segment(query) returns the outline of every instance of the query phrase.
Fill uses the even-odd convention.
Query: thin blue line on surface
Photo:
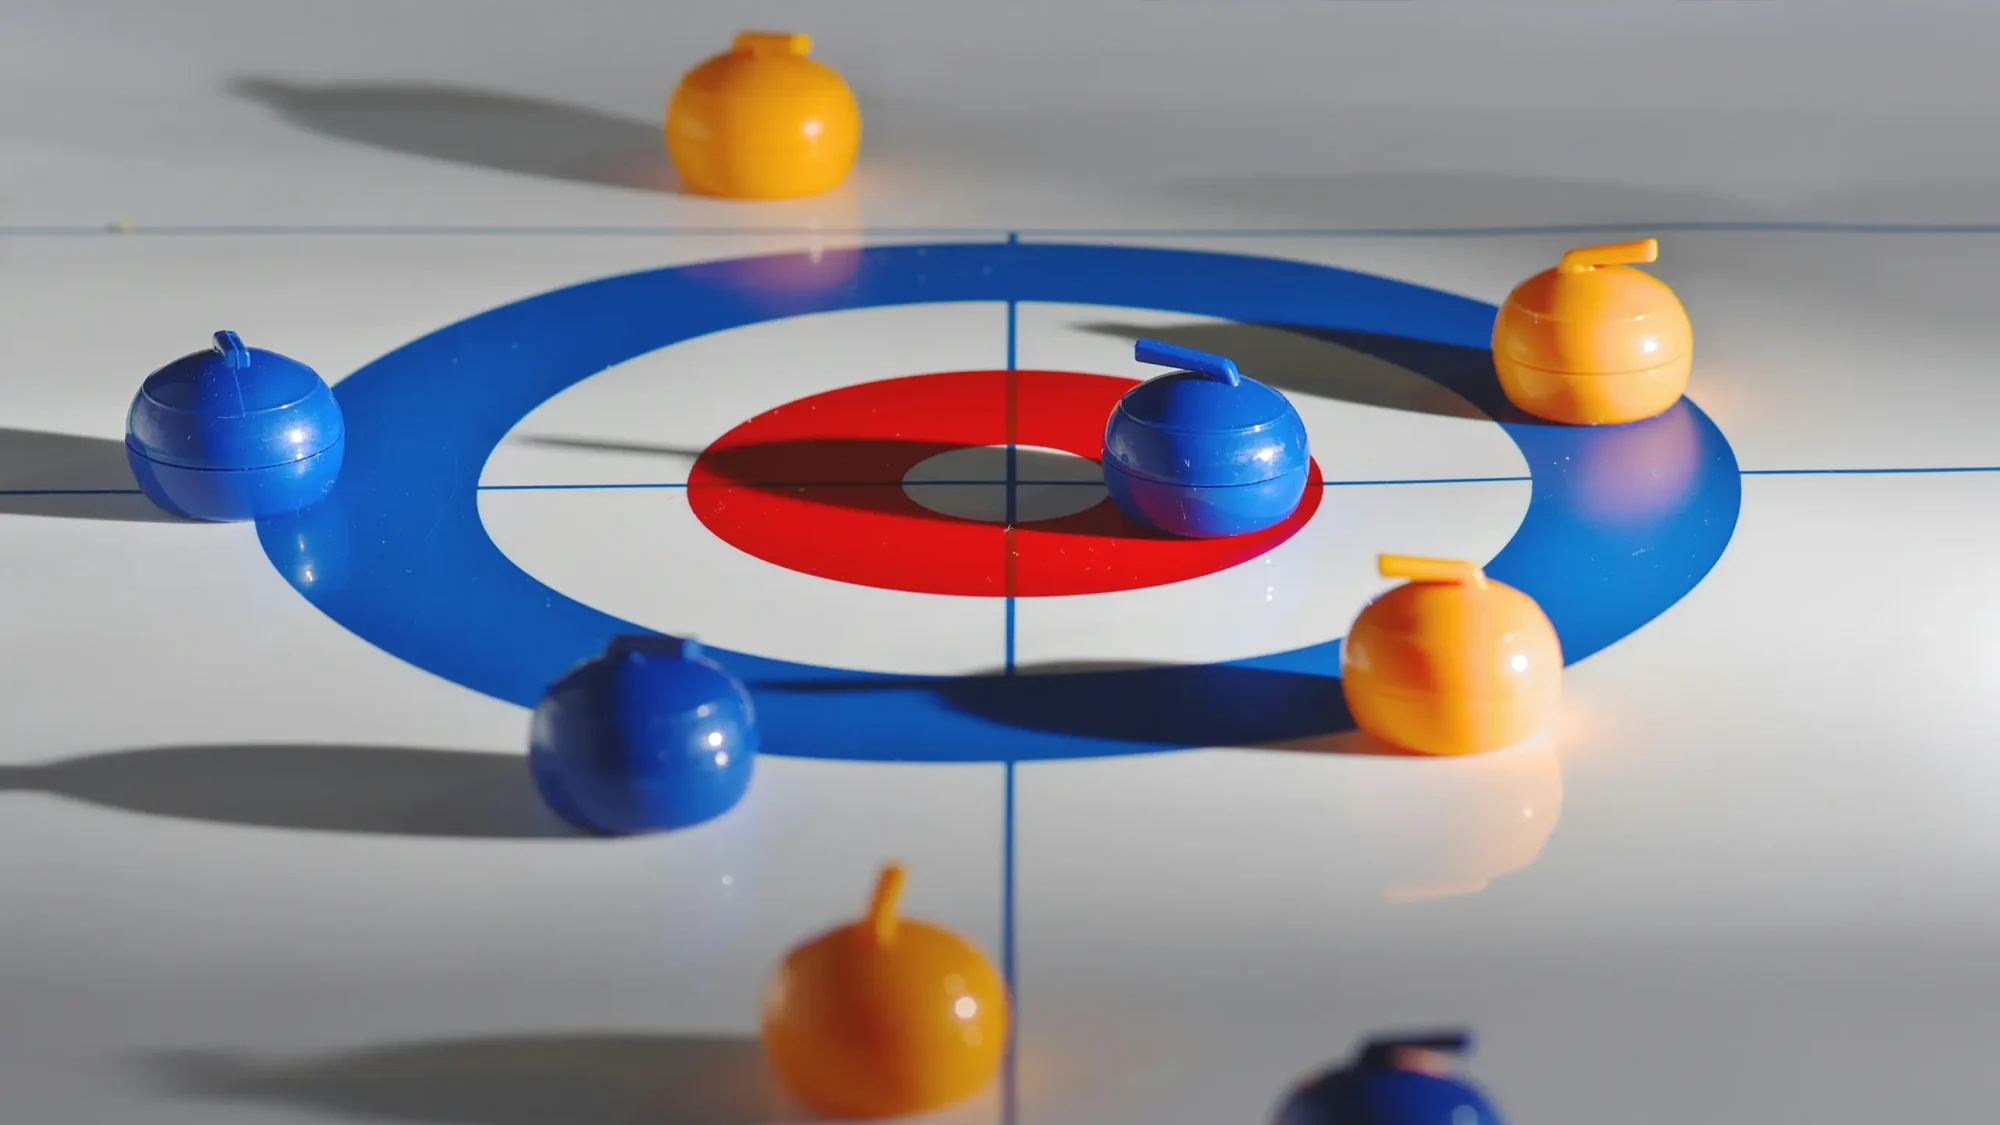
[[[1018,366],[1018,302],[1010,299],[1006,302],[1005,325],[1005,353],[1008,375],[1006,389],[1005,520],[1006,526],[1011,530],[1017,521],[1018,467],[1018,449],[1016,439],[1018,401],[1016,373]],[[1013,578],[1013,561],[1010,557],[1006,570],[1008,580],[1005,590],[1004,629],[1004,672],[1013,674],[1016,660],[1016,602]],[[1005,238],[1009,245],[1019,244],[1019,233],[1010,231]],[[1013,547],[1011,534],[1006,548],[1011,552]],[[1096,482],[1074,482],[1082,485]]]
[[[1006,510],[1006,524],[1011,528],[1017,521],[1018,450],[1016,439],[1015,411],[1017,407],[1016,370],[1017,303],[1009,300],[1006,307],[1007,363],[1007,422],[1005,462]],[[1011,634],[1008,644],[1011,650]],[[1074,482],[1084,484],[1095,482]]]
[[[0,496],[19,496],[23,497],[36,496],[97,495],[138,495],[141,491],[135,487],[125,489],[8,489],[0,490]]]
[[[1007,488],[1008,522],[1014,522],[1014,445],[1008,449],[1008,476],[991,480],[735,480],[697,485],[701,488],[888,488],[910,484],[943,488]],[[1741,468],[1743,476],[1903,476],[1907,474],[1945,474],[1949,472],[2000,472],[2000,464],[1928,464],[1906,468]],[[601,484],[480,484],[480,492],[586,492],[616,488],[689,488],[687,480],[636,480]],[[1396,479],[1385,476],[1376,480],[1323,480],[1328,488],[1359,488],[1397,484],[1510,484],[1527,480],[1529,476],[1410,476]],[[139,488],[0,488],[0,496],[139,496]],[[1097,480],[1035,480],[1035,488],[1103,488]],[[1014,667],[1014,598],[1008,600],[1008,668]]]
[[[790,488],[842,487],[1004,487],[1008,489],[1008,524],[1015,520],[1015,446],[1008,446],[1009,475],[1005,478],[910,481],[870,480],[838,481],[740,481],[691,486],[684,482],[478,485],[480,491],[659,489],[682,489],[693,487]],[[2000,473],[2000,466],[1968,466],[1760,469],[1739,469],[1742,476],[1883,475],[1924,475]],[[1529,476],[1487,476],[1483,477],[1398,478],[1323,480],[1326,488],[1530,482]],[[137,494],[137,489],[113,490],[50,489],[44,490],[0,490],[0,495],[68,495]],[[1036,487],[1102,487],[1101,482],[1088,480],[1033,481]]]
[[[1021,482],[1017,476],[1017,447],[1010,444],[1007,448],[1008,475],[1001,478],[903,481],[881,480],[820,481],[720,481],[709,484],[691,485],[685,482],[663,482],[479,485],[481,491],[632,489],[878,487],[1003,487],[1008,489],[1007,523],[1015,522],[1015,490],[1020,483],[1033,483],[1038,487],[1103,487],[1100,480],[1060,480]],[[1381,479],[1323,481],[1325,487],[1338,487],[1509,482],[1528,481],[1526,476]]]
[[[1323,485],[1328,488],[1343,487],[1447,484],[1517,482],[1529,482],[1532,478],[1528,476],[1490,476],[1485,477],[1429,478],[1401,478],[1330,480],[1323,481]]]
[[[1744,476],[1859,475],[1942,474],[1971,474],[2000,472],[2000,466],[1945,466],[1939,467],[1844,468],[1760,469],[1743,469],[1738,471]]]
[[[476,487],[482,491],[729,488],[909,487],[1005,487],[1009,482],[1004,478],[987,479],[897,480],[878,479],[837,481],[814,480],[810,481],[718,481],[710,483],[666,482],[582,483],[558,484],[483,484]],[[1094,481],[1053,481],[1037,483],[1051,485],[1099,486]]]
[[[1022,232],[1034,237],[1121,236],[1219,238],[1237,237],[1438,238],[1600,234],[1636,231],[1687,233],[1743,233],[1977,235],[2000,234],[2000,223],[1880,223],[1788,221],[1650,221],[1583,223],[1579,224],[1531,224],[1455,227],[1348,228],[1336,227],[1256,228],[1049,228]]]
[[[1003,1059],[1001,1125],[1016,1125],[1018,1114],[1017,1050],[1019,1019],[1019,999],[1015,955],[1015,762],[1004,762],[1003,830],[1002,975],[1010,1000],[1007,1044]],[[1017,456],[1018,402],[1016,373],[1018,356],[1018,302],[1011,299],[1006,302],[1006,359],[1008,374],[1006,389],[1006,501],[1007,551],[1014,550],[1012,530],[1017,518]],[[1007,559],[1005,598],[1004,674],[1013,675],[1016,670],[1016,608],[1014,559]],[[1019,243],[1019,234],[1010,230],[1005,239],[1010,246]]]
[[[992,237],[1003,233],[1001,228],[978,226],[897,227],[805,227],[525,224],[521,225],[383,224],[183,224],[145,225],[24,224],[0,226],[0,237],[233,237],[258,236],[567,237]],[[1605,234],[1632,231],[1693,233],[1718,232],[1865,235],[2000,235],[2000,223],[1920,223],[1757,220],[1717,221],[1635,221],[1580,224],[1531,224],[1453,227],[1296,227],[1285,228],[1053,227],[1004,232],[1032,237],[1327,238],[1446,238]]]
[[[539,484],[481,484],[476,487],[480,491],[545,491],[590,490],[655,489],[684,489],[690,486],[685,482],[630,482],[623,483]]]
[[[724,482],[696,487],[790,488],[923,486],[928,487],[1006,487],[1008,491],[1008,524],[1015,520],[1015,446],[1008,446],[1008,476],[1004,479],[970,479],[911,481],[866,480],[852,481],[772,481]],[[2000,473],[2000,465],[1852,468],[1739,469],[1742,476],[1882,475],[1927,475]],[[477,486],[480,491],[544,491],[685,489],[691,487],[687,482],[622,482],[614,483],[484,484]],[[1325,488],[1343,487],[1528,482],[1528,476],[1493,476],[1485,477],[1356,479],[1322,481]],[[140,489],[0,489],[0,496],[34,497],[38,496],[140,495]],[[1084,480],[1035,481],[1037,487],[1102,487],[1101,482]],[[1009,667],[1012,661],[1011,597],[1008,648]]]
[[[970,227],[801,227],[541,224],[329,224],[202,224],[118,225],[34,224],[0,225],[0,237],[290,237],[294,236],[527,237],[905,237],[912,238],[997,236],[998,229]]]
[[[1020,991],[1017,984],[1015,936],[1015,911],[1016,763],[1008,761],[1003,764],[1004,776],[1003,825],[1003,879],[1001,973],[1009,995],[1010,1007],[1006,1050],[1003,1059],[1001,1125],[1016,1125],[1018,1117],[1018,1091],[1017,1048],[1020,1019]]]

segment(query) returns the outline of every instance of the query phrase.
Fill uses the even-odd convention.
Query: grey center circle
[[[982,522],[1005,523],[1009,517],[1008,502],[1009,482],[1008,447],[1002,446],[960,448],[932,456],[912,467],[903,478],[903,490],[916,504],[943,515]],[[1087,510],[1106,500],[1100,465],[1093,461],[1066,451],[1034,446],[1015,446],[1012,472],[1013,522],[1017,524],[1052,520]]]

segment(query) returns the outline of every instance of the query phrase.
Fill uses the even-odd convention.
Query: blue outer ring
[[[1489,349],[1493,306],[1397,281],[1296,261],[1167,249],[1025,243],[877,247],[811,258],[803,253],[728,260],[611,277],[543,294],[469,318],[389,353],[336,385],[349,433],[343,477],[326,501],[302,513],[259,521],[259,536],[270,559],[310,601],[349,630],[399,658],[467,688],[532,709],[548,684],[622,633],[645,631],[551,590],[506,559],[482,528],[475,493],[484,462],[509,429],[553,394],[620,362],[702,334],[813,312],[953,301],[1032,301],[1140,308],[1275,325],[1312,333],[1403,366],[1452,389],[1494,417],[1520,446],[1532,473],[1532,501],[1519,531],[1486,569],[1541,603],[1573,664],[1662,614],[1698,583],[1724,552],[1737,520],[1741,488],[1734,454],[1718,428],[1686,399],[1658,418],[1621,427],[1575,428],[1542,424],[1511,409],[1500,392]],[[706,654],[747,685],[757,700],[764,754],[860,760],[982,761],[1041,760],[1268,742],[1352,728],[1338,685],[1338,639],[1300,649],[1231,663],[1068,674],[923,677],[848,671],[708,648]],[[1691,436],[1698,459],[1689,485],[1666,509],[1625,519],[1595,518],[1579,466],[1648,455],[1651,431],[1672,425]]]

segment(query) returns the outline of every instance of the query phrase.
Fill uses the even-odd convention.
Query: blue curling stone
[[[1460,1078],[1401,1067],[1392,1062],[1394,1050],[1406,1046],[1435,1051],[1463,1052],[1470,1038],[1460,1033],[1437,1038],[1377,1041],[1367,1045],[1355,1063],[1323,1075],[1295,1091],[1280,1110],[1275,1125],[1504,1125],[1496,1109],[1476,1086]]]
[[[1139,362],[1185,368],[1140,384],[1121,398],[1106,426],[1102,462],[1106,489],[1118,509],[1135,523],[1173,535],[1192,538],[1218,538],[1261,531],[1285,520],[1297,509],[1308,480],[1310,454],[1305,427],[1295,408],[1282,394],[1239,373],[1232,360],[1143,338],[1135,346]]]
[[[754,708],[745,687],[704,656],[696,641],[644,634],[614,638],[605,653],[570,670],[549,687],[534,712],[530,739],[529,770],[548,808],[580,829],[600,834],[625,835],[672,830],[708,821],[734,808],[748,789],[759,744]]]
[[[234,332],[216,332],[212,349],[184,356],[147,377],[128,411],[126,444],[129,464],[143,493],[161,508],[179,515],[213,521],[249,520],[295,512],[323,498],[336,482],[343,459],[345,432],[342,412],[329,386],[311,368],[274,352],[246,347]]]

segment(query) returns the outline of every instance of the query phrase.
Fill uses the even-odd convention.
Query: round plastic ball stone
[[[1465,562],[1382,555],[1379,565],[1383,576],[1409,579],[1363,607],[1341,645],[1342,691],[1357,726],[1370,735],[1400,749],[1431,755],[1457,755],[1486,752],[1521,743],[1549,726],[1558,706],[1563,661],[1556,631],[1538,605],[1523,592],[1486,578],[1475,565]]]
[[[615,639],[603,655],[577,666],[551,685],[534,711],[528,764],[537,787],[549,809],[582,830],[605,835],[629,835],[683,828],[718,817],[739,803],[750,783],[759,742],[753,706],[745,688],[704,655],[696,642],[661,636],[632,636]]]
[[[1187,368],[1143,383],[1122,396],[1105,428],[1102,461],[1106,489],[1117,508],[1135,524],[1185,538],[1220,538],[1262,531],[1291,517],[1303,495],[1311,464],[1306,430],[1294,406],[1278,391],[1241,375],[1228,358],[1142,339],[1135,350],[1139,362]]]
[[[861,138],[861,113],[851,90],[837,72],[807,57],[812,43],[807,35],[769,32],[742,32],[727,53],[708,59],[684,76],[668,104],[664,133],[671,160],[689,188],[703,194],[736,199],[777,199],[810,196],[830,190],[846,178],[855,161]]]
[[[1480,1089],[1460,1078],[1364,1061],[1330,1073],[1300,1088],[1287,1100],[1276,1120],[1276,1125],[1502,1125],[1502,1119]]]
[[[329,386],[311,368],[273,352],[246,347],[234,332],[217,332],[212,349],[184,356],[147,377],[128,411],[126,445],[129,463],[142,492],[164,510],[191,518],[215,521],[254,520],[298,511],[325,497],[338,479],[344,453],[345,428],[341,410]]]
[[[1519,284],[1502,304],[1493,329],[1492,351],[1501,386],[1510,402],[1530,415],[1563,424],[1588,425],[1627,423],[1658,415],[1674,405],[1685,391],[1692,363],[1692,329],[1684,306],[1663,282],[1630,266],[1657,258],[1657,241],[1649,240],[1569,250],[1558,265]]]
[[[866,916],[802,944],[789,953],[766,986],[761,1025],[762,1042],[773,1071],[793,1097],[819,1114],[841,1118],[891,1118],[934,1111],[966,1099],[991,1081],[1004,1055],[1012,1009],[1004,982],[989,960],[963,938],[938,926],[896,916],[905,874],[894,864],[883,870]]]

